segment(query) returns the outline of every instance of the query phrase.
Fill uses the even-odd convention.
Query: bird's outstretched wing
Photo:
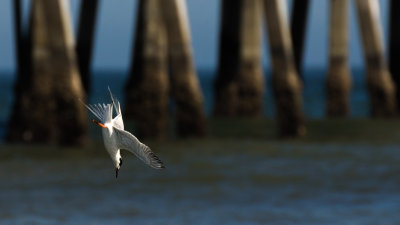
[[[117,145],[119,149],[124,149],[129,151],[136,155],[137,157],[150,166],[156,169],[160,169],[164,168],[164,166],[160,159],[153,153],[149,147],[139,141],[135,136],[128,132],[124,130],[122,130],[116,127],[114,127],[114,131],[116,135],[117,141]]]
[[[114,97],[109,87],[108,88],[109,92],[111,97],[112,103],[115,109],[117,115],[116,116],[113,120],[113,126],[114,126],[122,130],[124,130],[124,125],[121,112],[120,104],[118,100],[119,99],[114,98]]]

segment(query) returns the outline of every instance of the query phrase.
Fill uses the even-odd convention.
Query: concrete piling
[[[85,97],[76,62],[75,48],[68,2],[67,0],[33,0],[31,28],[31,39],[32,53],[31,57],[32,69],[30,73],[18,78],[17,82],[21,82],[24,89],[17,95],[7,133],[6,139],[11,142],[23,142],[56,143],[66,145],[79,145],[85,143],[87,135],[87,124],[86,111],[83,105],[79,100]]]
[[[164,139],[167,135],[168,110],[169,98],[169,83],[167,71],[167,38],[164,25],[163,25],[159,0],[140,0],[138,9],[136,29],[136,35],[133,46],[134,48],[129,78],[125,91],[125,117],[135,119],[137,127],[137,134],[142,137],[148,137],[156,139]]]
[[[76,49],[78,60],[78,64],[83,86],[86,92],[89,93],[90,89],[90,70],[94,40],[94,34],[96,22],[98,5],[98,0],[81,0],[80,10],[79,23],[78,29]]]
[[[302,93],[302,83],[296,71],[294,60],[291,38],[285,1],[275,0],[264,0],[264,5],[267,23],[267,27],[273,74],[272,73],[273,86],[278,124],[279,135],[282,137],[296,137],[306,135],[306,130],[303,112]]]
[[[175,100],[176,104],[175,113],[177,131],[180,137],[200,136],[204,136],[206,132],[206,120],[203,105],[203,98],[192,56],[192,52],[190,30],[188,20],[186,4],[185,0],[163,0],[161,3],[162,15],[166,30],[168,43],[168,57],[170,77],[170,89],[172,96]]]
[[[264,90],[264,86],[263,71],[261,61],[261,45],[262,1],[258,0],[222,0],[222,9],[219,58],[217,75],[217,79],[215,84],[214,115],[219,116],[231,116],[248,117],[261,116],[262,112],[262,98]]]
[[[396,87],[396,113],[399,114],[400,112],[400,63],[399,65],[400,59],[400,31],[399,27],[400,23],[400,1],[392,0],[390,2],[390,14],[389,27],[390,25],[389,32],[389,67],[391,75]]]
[[[350,112],[349,99],[350,95],[351,83],[350,71],[348,63],[348,0],[330,0],[330,43],[329,66],[326,83],[326,91],[327,95],[326,112],[329,117],[339,117],[348,116]]]
[[[382,27],[381,26],[379,12],[379,0],[356,0],[356,4],[364,51],[364,55],[367,73],[367,84],[369,93],[371,109],[371,115],[374,117],[390,117],[394,116],[396,111],[395,92],[395,87],[389,71],[385,57],[384,51]]]
[[[304,43],[304,39],[306,35],[307,20],[308,16],[309,6],[309,0],[294,0],[293,5],[291,21],[291,32],[293,43],[293,47],[296,69],[300,77],[302,78],[302,67]]]

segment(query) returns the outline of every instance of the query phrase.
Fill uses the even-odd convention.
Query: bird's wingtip
[[[165,169],[165,167],[162,161],[160,160],[159,159],[158,164],[156,167],[158,169]]]
[[[152,167],[156,169],[165,169],[165,167],[163,163],[162,162],[158,162],[158,163],[153,165]]]

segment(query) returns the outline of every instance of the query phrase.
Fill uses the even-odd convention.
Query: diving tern
[[[119,101],[114,97],[109,87],[108,89],[112,100],[112,104],[101,104],[85,105],[93,115],[97,117],[98,121],[94,119],[92,121],[100,127],[102,128],[103,139],[105,147],[111,158],[115,166],[116,178],[118,177],[118,172],[122,164],[122,159],[120,151],[122,149],[130,151],[145,163],[151,167],[157,169],[163,169],[164,166],[160,159],[153,153],[149,147],[142,143],[132,134],[124,130],[124,125]],[[114,106],[117,115],[112,119]]]

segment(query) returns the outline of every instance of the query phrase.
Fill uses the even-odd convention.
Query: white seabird
[[[163,169],[164,166],[160,159],[153,153],[149,147],[139,141],[134,135],[129,132],[124,130],[124,125],[119,101],[113,97],[110,88],[109,91],[111,96],[112,104],[102,104],[84,105],[101,121],[93,120],[94,123],[103,128],[102,132],[104,144],[107,151],[110,155],[116,169],[116,177],[118,177],[118,172],[122,164],[122,159],[120,151],[122,149],[128,150],[134,154],[146,164],[156,169]],[[115,108],[117,114],[113,119],[113,107]]]

